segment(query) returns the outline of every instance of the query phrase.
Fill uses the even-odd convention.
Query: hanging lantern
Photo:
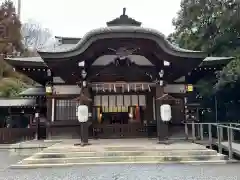
[[[97,107],[97,120],[100,124],[102,121],[102,115],[100,107]]]
[[[129,118],[132,119],[133,119],[133,107],[129,107]]]
[[[137,105],[135,109],[135,116],[137,121],[140,121],[140,107]]]
[[[160,80],[159,82],[160,86],[163,86],[163,80]]]
[[[186,87],[187,92],[193,92],[193,85],[192,84],[188,84]]]
[[[163,78],[164,72],[164,70],[162,68],[159,73],[159,77],[162,78]]]
[[[51,70],[49,69],[47,69],[47,76],[50,77],[51,77],[52,73],[51,75]]]
[[[52,94],[53,93],[53,89],[52,85],[46,85],[45,90],[47,95],[48,94]]]

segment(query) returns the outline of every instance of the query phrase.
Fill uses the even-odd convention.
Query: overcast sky
[[[129,16],[143,23],[143,27],[153,28],[158,30],[164,34],[167,35],[173,31],[172,20],[176,15],[177,12],[180,8],[180,0],[165,0],[167,1],[159,0],[22,0],[21,16],[21,20],[25,22],[30,19],[38,21],[43,27],[48,28],[52,31],[53,35],[75,37],[81,37],[90,30],[95,28],[104,27],[106,21],[109,21],[121,15],[123,7],[127,7],[126,14]],[[17,0],[13,1],[17,3]]]

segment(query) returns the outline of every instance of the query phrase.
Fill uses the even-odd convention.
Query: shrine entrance
[[[94,134],[93,135],[97,138],[128,138],[133,137],[131,138],[142,137],[147,137],[146,118],[146,94],[124,94],[126,95],[118,94],[104,94],[100,95],[94,96],[93,117],[93,130]]]

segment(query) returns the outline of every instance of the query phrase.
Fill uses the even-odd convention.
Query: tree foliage
[[[173,22],[174,27],[175,25],[175,31],[169,36],[169,40],[179,45],[180,47],[195,50],[201,50],[207,52],[211,56],[226,56],[237,57],[229,63],[221,72],[217,73],[217,76],[211,79],[201,79],[197,84],[197,89],[204,98],[204,103],[209,105],[214,106],[214,96],[217,91],[219,112],[224,112],[231,107],[232,111],[227,111],[225,117],[229,117],[234,114],[239,114],[234,111],[232,107],[239,107],[240,97],[239,93],[240,87],[240,13],[240,1],[236,0],[182,0],[181,4],[181,8]]]
[[[5,57],[14,55],[18,55],[24,52],[24,48],[21,42],[22,38],[21,33],[21,23],[18,18],[15,12],[15,8],[12,1],[8,0],[5,0],[0,6],[0,96],[3,96],[8,97],[14,95],[30,82],[29,79],[15,72],[13,68],[7,64],[4,60]]]
[[[227,85],[235,82],[239,80],[240,76],[240,62],[239,58],[240,54],[240,3],[234,0],[182,0],[181,5],[181,9],[178,13],[178,17],[173,20],[173,24],[175,27],[175,32],[170,35],[169,39],[180,46],[180,47],[195,50],[201,50],[207,52],[212,56],[233,56],[237,58],[229,63],[223,70],[219,75],[218,80],[216,87],[220,89]]]

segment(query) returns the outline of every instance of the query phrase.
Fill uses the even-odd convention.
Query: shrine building
[[[58,44],[50,47],[44,47],[38,50],[40,57],[28,57],[24,58],[16,57],[9,57],[5,59],[16,71],[24,74],[40,85],[23,91],[20,95],[26,98],[35,99],[36,109],[40,112],[40,116],[45,117],[45,121],[40,122],[41,127],[44,131],[47,139],[66,138],[79,138],[79,133],[80,129],[76,114],[76,109],[79,104],[86,104],[89,108],[88,132],[90,137],[107,138],[121,138],[154,137],[158,136],[164,138],[170,133],[174,133],[183,130],[182,122],[188,119],[189,95],[194,93],[194,86],[197,81],[206,76],[214,76],[216,71],[221,70],[233,57],[209,57],[205,52],[183,49],[170,43],[162,33],[156,30],[142,27],[140,22],[126,16],[125,11],[120,17],[106,23],[106,27],[92,30],[85,34],[82,38],[56,37]],[[160,113],[160,105],[164,103],[170,104],[172,112],[172,119],[170,123],[166,124],[161,120]],[[36,122],[33,119],[31,126],[36,126]]]

